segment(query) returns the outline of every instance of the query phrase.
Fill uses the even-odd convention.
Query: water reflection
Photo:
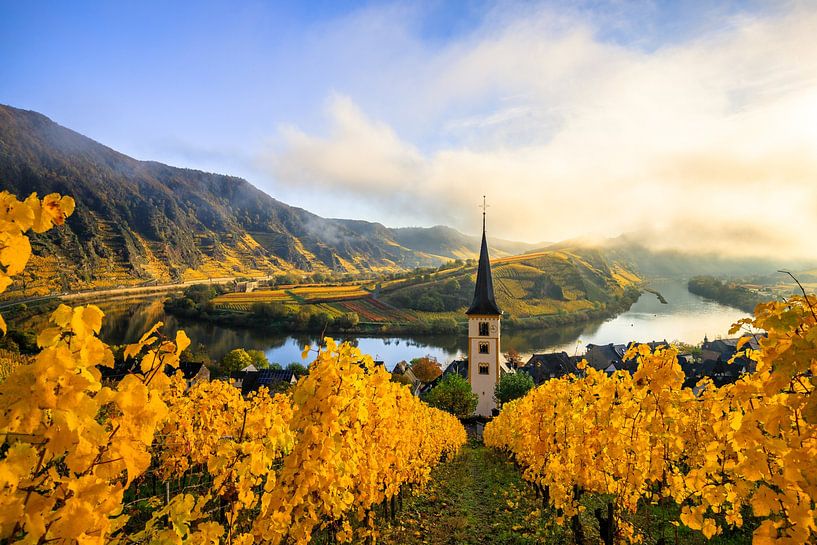
[[[653,293],[644,293],[628,312],[607,321],[513,332],[502,332],[502,350],[513,348],[525,355],[535,352],[563,350],[571,354],[582,354],[586,344],[626,343],[630,341],[675,340],[698,344],[706,334],[711,338],[726,335],[730,325],[745,315],[740,311],[709,301],[688,292],[684,280],[652,281],[652,286],[663,294],[669,304],[661,304]],[[101,336],[107,343],[116,344],[134,342],[157,321],[164,322],[163,332],[173,336],[178,329],[185,329],[194,346],[203,345],[213,359],[218,359],[231,350],[240,347],[263,350],[271,361],[285,365],[291,362],[302,362],[301,353],[305,345],[317,346],[318,338],[310,335],[271,334],[253,330],[227,328],[211,324],[181,320],[164,312],[161,298],[108,300],[98,304],[106,314]],[[418,337],[368,337],[338,336],[338,340],[352,340],[363,352],[384,361],[389,369],[399,361],[430,355],[446,363],[466,355],[467,339],[456,334]],[[39,316],[28,321],[27,326],[38,329],[45,324],[45,316]]]

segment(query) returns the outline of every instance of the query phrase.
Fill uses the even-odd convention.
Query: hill
[[[778,269],[797,271],[812,269],[817,265],[817,261],[812,258],[797,260],[777,260],[746,256],[730,256],[707,252],[692,253],[675,250],[657,250],[651,249],[632,235],[623,235],[618,237],[600,241],[569,240],[547,246],[542,250],[561,250],[572,251],[593,250],[602,253],[609,262],[625,264],[643,277],[673,277],[688,278],[699,275],[711,275],[729,277],[744,277],[748,275],[762,275],[775,274]]]
[[[623,264],[609,262],[600,251],[583,249],[571,251],[562,250],[542,251],[497,259],[491,262],[497,303],[508,317],[525,318],[548,315],[570,315],[583,312],[595,314],[612,310],[635,295],[633,289],[641,279]],[[459,316],[470,302],[473,295],[475,272],[473,265],[466,264],[417,278],[382,285],[378,294],[384,301],[394,306],[424,312],[452,312]]]
[[[390,229],[378,223],[324,218],[276,200],[241,178],[173,167],[156,162],[136,160],[59,125],[38,113],[0,105],[0,187],[23,197],[34,191],[42,195],[54,192],[72,195],[77,201],[77,212],[63,229],[32,239],[35,255],[16,295],[202,278],[244,275],[264,275],[281,271],[352,272],[407,269],[418,266],[437,265],[449,259],[475,256],[479,240],[448,228]],[[502,241],[492,245],[500,256],[515,252],[521,245]]]

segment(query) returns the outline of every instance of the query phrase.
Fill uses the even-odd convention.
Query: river
[[[612,319],[575,325],[514,332],[504,331],[502,337],[502,350],[515,349],[524,356],[537,352],[564,350],[570,354],[583,354],[586,344],[626,343],[630,341],[681,341],[697,345],[706,334],[711,338],[726,336],[730,325],[747,314],[740,311],[702,298],[687,291],[685,280],[663,279],[650,281],[650,287],[663,295],[668,304],[662,304],[654,294],[645,292],[628,311]],[[217,359],[237,347],[263,350],[270,361],[285,365],[291,362],[301,362],[301,351],[306,344],[316,345],[317,337],[307,335],[270,334],[253,330],[227,328],[211,324],[183,321],[164,313],[161,297],[104,301],[97,303],[106,314],[101,337],[110,344],[121,344],[136,341],[145,330],[159,320],[165,323],[164,332],[171,336],[182,327],[192,340],[192,348],[202,344],[213,359]],[[467,343],[465,336],[446,335],[442,336],[365,337],[344,339],[354,341],[363,351],[384,362],[389,369],[399,361],[427,355],[435,357],[444,364],[464,356]],[[36,329],[42,323],[40,319],[29,325]]]

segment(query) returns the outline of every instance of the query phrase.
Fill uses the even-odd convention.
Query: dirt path
[[[555,535],[562,533],[542,520],[541,502],[522,481],[519,471],[501,456],[480,444],[475,443],[466,447],[455,460],[442,464],[432,473],[432,481],[422,493],[404,500],[404,508],[394,523],[383,525],[380,542],[390,544],[446,545],[463,544],[525,545],[563,542]]]

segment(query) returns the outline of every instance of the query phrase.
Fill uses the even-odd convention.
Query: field
[[[278,289],[253,291],[249,293],[230,293],[216,297],[212,302],[218,307],[241,312],[248,312],[254,303],[281,303],[290,309],[305,307],[311,310],[319,310],[333,317],[338,317],[348,313],[356,313],[362,322],[384,323],[407,322],[415,321],[415,317],[412,313],[398,309],[375,298],[367,287],[356,285],[329,286],[325,285],[300,285],[298,286],[282,286]]]
[[[311,304],[361,298],[370,295],[369,291],[358,285],[329,286],[323,285],[307,285],[305,286],[283,286],[277,289],[267,290],[258,290],[247,293],[230,293],[219,296],[213,300],[214,304],[228,308],[245,311],[255,302],[273,302]]]

